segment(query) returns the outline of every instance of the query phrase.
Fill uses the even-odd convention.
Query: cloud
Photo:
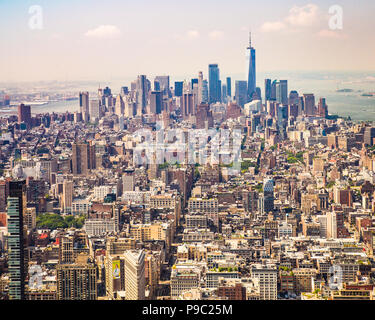
[[[175,34],[174,33],[173,38],[177,40],[192,39],[196,39],[200,37],[202,35],[201,32],[195,29],[192,29],[187,31],[183,34]],[[215,40],[218,39],[222,38],[224,34],[225,33],[219,30],[214,30],[208,33],[208,37]]]
[[[286,25],[282,22],[277,21],[275,22],[268,22],[264,23],[261,27],[261,30],[264,32],[271,32],[280,31],[286,28]]]
[[[121,33],[118,27],[117,27],[113,25],[101,25],[94,29],[88,30],[85,34],[85,36],[89,37],[98,38],[114,38],[118,37]]]
[[[331,30],[323,29],[324,30],[320,30],[316,35],[321,38],[331,38],[342,39],[347,37],[346,35],[340,32],[335,31]]]
[[[173,39],[176,40],[180,41],[184,41],[188,39],[195,39],[200,37],[200,35],[199,31],[192,29],[193,30],[189,30],[183,33],[174,33],[172,36]]]
[[[218,39],[222,38],[224,34],[223,32],[218,30],[215,30],[209,33],[209,37],[212,39]]]
[[[196,30],[189,30],[188,32],[187,30],[186,36],[191,39],[198,38],[199,36],[199,32]]]
[[[300,7],[298,6],[294,6],[289,10],[289,14],[284,18],[278,21],[266,22],[260,27],[263,32],[276,32],[284,30],[295,31],[297,27],[309,27],[315,25],[319,20],[319,7],[314,4],[309,4]]]
[[[311,26],[315,24],[318,20],[318,6],[314,4],[308,4],[302,7],[295,6],[290,9],[288,17],[284,20],[292,26]]]

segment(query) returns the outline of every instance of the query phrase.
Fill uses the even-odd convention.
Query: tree
[[[40,215],[36,218],[37,227],[51,229],[49,230],[54,230],[60,228],[67,228],[71,227],[78,228],[82,228],[84,224],[85,218],[85,216],[81,215],[76,217],[74,216],[66,216],[65,218],[58,214],[48,213]]]
[[[256,191],[259,193],[263,192],[263,185],[264,184],[260,183],[256,186],[255,187]]]
[[[335,181],[330,181],[326,186],[327,190],[328,189],[332,188],[335,184]]]

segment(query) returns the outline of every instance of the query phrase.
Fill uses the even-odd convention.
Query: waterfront
[[[304,93],[315,93],[316,105],[320,97],[325,97],[328,105],[329,113],[343,117],[349,117],[353,120],[360,121],[375,121],[375,96],[371,97],[362,96],[362,93],[375,92],[375,73],[338,73],[322,71],[323,72],[259,72],[257,84],[262,90],[262,97],[264,94],[264,78],[277,79],[288,79],[288,90],[297,90],[300,95]],[[36,105],[32,106],[32,113],[49,113],[54,112],[63,113],[67,111],[72,112],[79,111],[79,100],[72,100],[70,101],[56,101],[41,105]],[[124,79],[118,79],[107,82],[102,82],[102,87],[109,86],[112,90],[113,94],[117,95],[122,86],[129,86],[129,78]],[[1,115],[16,114],[16,106],[10,108],[6,108],[1,111]],[[94,97],[97,88],[93,82],[86,88],[90,93],[90,97]],[[185,75],[171,79],[171,86],[177,81],[194,77]],[[235,80],[241,80],[241,75],[237,74],[232,75],[233,82],[231,86],[235,87]],[[350,89],[354,92],[337,92],[338,89]],[[82,89],[77,87],[77,98],[78,92]]]

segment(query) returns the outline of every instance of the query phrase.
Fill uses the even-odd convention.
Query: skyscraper
[[[286,105],[278,105],[277,108],[277,123],[279,132],[281,137],[284,138],[285,138],[286,134],[285,132],[287,123],[288,115],[288,106]]]
[[[198,78],[194,78],[192,79],[191,80],[191,89],[193,89],[195,84],[199,85],[198,84],[199,80]]]
[[[274,183],[273,179],[264,179],[263,186],[263,194],[261,198],[260,199],[261,212],[265,213],[269,213],[269,212],[274,210]]]
[[[249,56],[248,76],[247,87],[248,101],[252,101],[252,97],[256,90],[256,52],[254,48],[252,47],[251,38],[251,34],[250,32],[249,43],[249,47],[247,48]]]
[[[160,83],[158,81],[154,80],[154,91],[160,91],[161,90],[160,87]]]
[[[330,212],[327,212],[326,216],[327,220],[327,227],[326,225],[327,231],[327,238],[341,238],[342,236],[340,231],[344,228],[344,213],[341,211],[334,211]]]
[[[271,79],[265,79],[265,102],[266,102],[272,99],[272,88]]]
[[[198,104],[201,104],[202,102],[202,97],[203,81],[203,73],[204,72],[200,71],[198,77]]]
[[[74,263],[74,239],[73,235],[68,235],[64,236],[59,237],[59,245],[58,260],[59,264],[69,264]]]
[[[132,100],[130,96],[126,96],[125,101],[124,113],[124,117],[131,118],[136,114],[137,108],[137,104]]]
[[[162,96],[162,92],[160,91],[152,91],[150,95],[150,105],[149,103],[150,109],[150,113],[153,114],[160,114],[162,110],[163,101]]]
[[[118,295],[118,291],[125,291],[125,262],[124,255],[116,255],[107,253],[106,260],[106,275],[105,273],[106,290],[110,300],[116,299],[117,295]],[[121,247],[126,247],[129,245],[124,245]],[[111,242],[116,245],[115,241]]]
[[[9,193],[9,181],[7,180],[1,180],[0,183],[0,212],[5,212],[6,210],[7,204],[7,200]]]
[[[145,254],[143,250],[130,250],[125,253],[125,290],[126,300],[145,300]]]
[[[235,99],[238,105],[240,105],[242,108],[248,99],[247,98],[247,82],[245,81],[236,81],[235,84]]]
[[[277,80],[274,80],[271,85],[271,98],[270,100],[276,101],[276,88]]]
[[[100,118],[100,101],[96,99],[97,100],[91,100],[90,103],[90,121],[94,122]]]
[[[188,116],[193,115],[195,114],[193,98],[193,94],[191,93],[184,93],[182,97],[181,108],[181,112],[184,119],[190,117]]]
[[[108,95],[110,96],[103,96],[104,102],[104,104],[102,105],[106,106],[106,111],[110,111],[112,113],[114,112],[113,108],[114,104],[114,100],[115,100],[112,95]]]
[[[183,81],[177,81],[179,82],[175,82],[174,91],[174,95],[177,97],[181,97],[183,93]]]
[[[202,85],[202,103],[208,103],[209,98],[208,95],[208,82],[207,80],[203,80]]]
[[[123,97],[129,93],[129,90],[127,86],[123,86],[122,88],[121,86],[121,92],[120,93],[122,97],[123,95]]]
[[[108,86],[104,88],[103,91],[103,95],[106,96],[111,96],[112,95],[111,90]]]
[[[218,91],[219,89],[218,97],[218,101],[221,102],[222,100],[222,89],[221,80],[219,80],[218,83]]]
[[[288,119],[291,119],[293,116],[293,118],[297,118],[300,113],[299,105],[297,104],[289,104],[288,107]]]
[[[314,116],[315,114],[315,98],[314,94],[303,94],[303,100],[304,114],[307,116]]]
[[[89,169],[94,169],[95,167],[95,145],[90,145],[87,143],[74,143],[72,146],[73,153],[72,158],[72,173],[75,174],[81,174],[85,175],[87,174]]]
[[[286,105],[288,104],[288,84],[287,80],[281,80],[277,82],[276,83],[276,101],[281,104]]]
[[[231,98],[232,97],[231,82],[231,77],[227,77],[226,80],[227,92],[227,96]]]
[[[86,122],[88,121],[89,109],[89,93],[87,92],[80,92],[79,94],[80,112],[85,123]]]
[[[320,98],[318,105],[318,116],[323,117],[327,117],[328,115],[328,107],[326,103],[326,99],[324,98]]]
[[[299,95],[297,91],[293,90],[291,91],[290,91],[288,104],[291,105],[299,105],[300,103]]]
[[[256,87],[255,94],[253,94],[253,100],[260,100],[261,102],[262,98],[261,93],[261,89],[260,87]]]
[[[91,261],[86,262],[82,262],[71,264],[59,264],[56,266],[57,282],[57,300],[97,300],[97,266]]]
[[[25,194],[25,181],[9,181],[9,195],[7,203],[8,205],[7,211],[8,217],[8,264],[10,282],[9,283],[9,300],[20,300],[24,299],[25,293],[25,281],[26,271],[24,259],[24,239],[23,216],[25,206],[24,204],[26,195]]]
[[[20,104],[18,107],[18,123],[24,123],[26,124],[28,128],[30,128],[32,123],[31,122],[31,109],[30,105],[28,105]]]
[[[207,129],[212,127],[213,126],[213,122],[212,111],[210,111],[210,108],[208,104],[201,104],[197,106],[196,121],[196,128],[199,129]]]
[[[125,106],[122,96],[120,94],[116,97],[115,110],[115,114],[120,117],[120,116],[124,114]]]
[[[375,136],[375,127],[367,127],[365,128],[364,137],[364,144],[369,146],[373,146],[374,144],[374,140],[373,140]]]
[[[136,90],[138,92],[137,109],[138,111],[138,109],[142,110],[142,113],[145,113],[146,110],[145,110],[147,103],[148,86],[147,82],[146,75],[139,75],[137,79]]]
[[[162,95],[170,97],[169,96],[170,84],[170,80],[169,76],[156,76],[155,79],[155,81],[159,83],[160,88],[159,89],[155,89],[154,87],[154,91],[161,91],[162,93]]]
[[[134,191],[135,187],[135,174],[133,169],[126,169],[122,178],[123,180],[123,192],[130,191]]]
[[[224,84],[221,86],[222,90],[221,88],[222,100],[223,102],[227,101],[227,88],[226,84]]]
[[[193,107],[194,113],[195,115],[196,108],[198,104],[198,83],[194,83],[193,85],[192,83],[192,89],[190,91],[193,95]]]
[[[72,181],[64,180],[63,185],[63,192],[62,201],[63,209],[65,213],[70,213],[72,212],[73,192],[73,183]]]
[[[219,83],[220,77],[219,71],[218,64],[209,64],[209,103],[215,103],[220,101],[220,87]]]

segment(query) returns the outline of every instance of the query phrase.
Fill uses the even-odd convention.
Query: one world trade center
[[[247,89],[248,101],[252,101],[253,100],[253,96],[256,92],[256,50],[252,47],[251,38],[251,34],[250,32],[249,39],[249,47],[246,49],[249,50],[248,55],[249,57],[248,74]]]

